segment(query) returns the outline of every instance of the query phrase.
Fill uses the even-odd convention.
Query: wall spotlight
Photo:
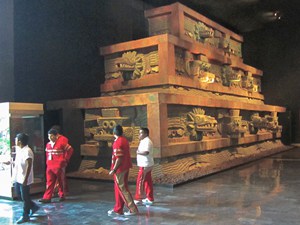
[[[275,11],[274,10],[273,15],[276,20],[280,20],[282,17],[282,15],[280,11]]]
[[[282,19],[283,15],[280,11],[276,10],[277,11],[271,11],[262,13],[262,17],[265,23],[266,22],[271,22],[278,21]]]

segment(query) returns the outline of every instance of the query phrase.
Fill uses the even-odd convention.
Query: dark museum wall
[[[287,23],[283,21],[263,29],[249,33],[244,34],[244,61],[249,64],[263,70],[262,89],[265,96],[265,103],[273,105],[279,105],[287,107],[287,117],[290,112],[291,120],[291,131],[286,131],[292,133],[290,139],[291,142],[300,142],[299,123],[299,113],[300,103],[299,99],[300,95],[300,42],[300,17],[295,16],[296,19]]]
[[[14,48],[13,19],[13,1],[9,0],[2,0],[0,3],[0,102],[9,101],[14,101],[14,54],[13,50]]]
[[[85,1],[73,0],[49,0],[39,1],[33,0],[29,3],[22,0],[5,0],[0,2],[0,32],[6,34],[0,36],[1,51],[0,58],[0,100],[5,101],[32,102],[45,103],[53,100],[92,97],[100,96],[100,85],[104,80],[104,66],[103,59],[99,54],[99,47],[140,38],[147,37],[147,22],[144,16],[144,10],[150,8],[159,6],[153,1],[152,7],[147,1],[135,0],[89,0]],[[300,33],[299,20],[292,23],[278,23],[251,32],[241,33],[245,38],[244,51],[244,62],[264,71],[263,82],[263,91],[266,103],[284,106],[291,110],[295,121],[298,116],[300,91],[298,79],[300,72],[300,46],[299,39]],[[293,139],[297,141],[298,134],[296,133],[298,125],[296,120],[294,130]],[[166,5],[175,1],[165,1]],[[12,86],[14,83],[14,88],[2,88]]]
[[[104,65],[99,54],[99,46],[103,46],[130,40],[135,37],[132,35],[140,32],[136,29],[141,29],[144,33],[144,21],[135,18],[142,18],[143,14],[143,8],[136,8],[137,5],[129,4],[133,1],[120,1],[116,0],[108,1],[98,1],[94,0],[86,1],[75,1],[71,0],[57,1],[32,1],[28,5],[26,1],[16,0],[15,5],[15,78],[21,82],[16,85],[16,99],[20,101],[45,102],[51,100],[76,98],[96,96],[100,96],[100,84],[103,80]]]
[[[14,0],[14,28],[15,38],[14,42],[15,70],[15,91],[16,101],[23,102],[33,102],[44,103],[54,100],[93,97],[100,97],[100,84],[104,82],[104,62],[99,53],[99,47],[146,37],[147,33],[147,22],[144,18],[144,3],[140,1],[128,0],[90,0],[86,1],[72,0],[55,1],[51,0],[25,2],[21,0]],[[44,116],[45,138],[46,143],[48,129],[55,124],[60,124],[64,135],[71,137],[70,142],[75,149],[80,149],[80,145],[84,143],[83,124],[83,113],[79,110],[71,110],[62,112],[58,111],[47,111]],[[80,151],[75,151],[68,167],[69,171],[77,170],[81,158]],[[77,120],[73,121],[75,116]]]

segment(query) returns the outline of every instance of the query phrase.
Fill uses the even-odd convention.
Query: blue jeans
[[[29,218],[30,209],[37,207],[36,203],[33,202],[30,197],[30,185],[23,186],[23,185],[19,183],[15,183],[15,188],[17,196],[21,198],[21,199],[24,203],[23,208],[23,217],[25,218]]]

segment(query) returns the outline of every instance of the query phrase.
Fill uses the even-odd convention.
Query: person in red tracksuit
[[[128,186],[128,180],[129,170],[132,166],[129,143],[127,139],[123,135],[123,130],[122,126],[116,125],[113,130],[113,133],[116,139],[113,144],[112,160],[111,169],[108,175],[114,175],[115,204],[114,208],[108,211],[108,216],[116,216],[121,215],[130,216],[138,214],[138,209],[134,202]],[[129,211],[125,212],[122,211],[125,204]]]
[[[58,182],[58,187],[59,201],[65,201],[64,184],[64,172],[65,168],[68,163],[73,152],[73,148],[68,144],[68,139],[60,135],[56,129],[50,129],[48,132],[48,137],[50,141],[46,146],[46,162],[47,166],[46,173],[46,190],[44,194],[42,199],[39,200],[39,202],[44,203],[50,203],[53,193],[56,182]]]
[[[66,140],[62,140],[67,143],[69,142],[68,138],[62,135],[61,128],[59,125],[55,125],[50,128],[53,129],[57,130],[58,134],[60,139],[64,139]],[[64,193],[66,196],[69,192],[69,191],[66,175],[66,170],[67,164],[63,171],[64,183],[63,187],[64,189]],[[53,197],[57,194],[58,194],[58,187],[59,185],[57,181],[54,188]]]

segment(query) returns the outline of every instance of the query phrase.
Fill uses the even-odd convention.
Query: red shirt
[[[48,142],[46,146],[46,160],[47,166],[53,167],[57,167],[62,168],[66,166],[73,152],[73,148],[68,144],[68,139],[65,137],[61,135],[60,135],[52,147],[51,142]]]
[[[131,158],[130,153],[130,149],[128,140],[124,137],[123,136],[119,136],[114,142],[113,145],[112,160],[111,169],[115,168],[114,167],[115,162],[117,158],[122,158],[122,160],[121,165],[117,168],[116,173],[119,173],[130,169],[132,166]]]

